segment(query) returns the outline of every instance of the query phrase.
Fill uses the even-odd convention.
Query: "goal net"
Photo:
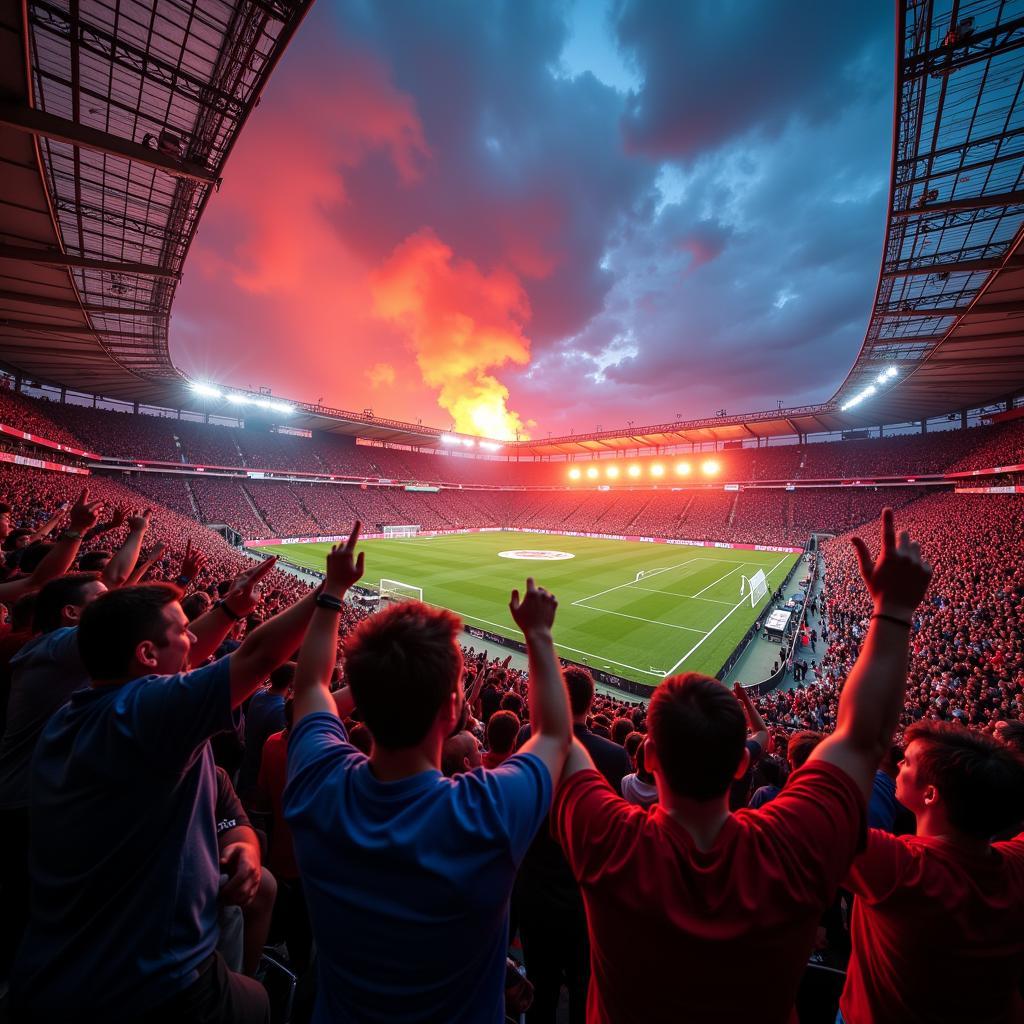
[[[423,589],[400,581],[381,578],[379,585],[379,597],[382,602],[387,600],[399,602],[415,600],[416,601],[423,601]]]
[[[415,537],[420,531],[420,525],[383,525],[383,537],[390,538]]]
[[[763,570],[758,570],[751,578],[741,577],[741,590],[740,597],[743,598],[749,594],[752,609],[756,606],[760,600],[768,595],[768,587],[766,577]]]

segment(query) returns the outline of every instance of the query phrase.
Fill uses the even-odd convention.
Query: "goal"
[[[379,585],[379,597],[382,602],[387,600],[399,602],[413,600],[423,602],[423,589],[400,581],[381,578]]]
[[[415,525],[383,525],[383,534],[385,538],[391,538],[414,537],[418,535],[421,528],[419,524]]]
[[[768,595],[768,586],[764,570],[758,570],[751,578],[741,576],[741,590],[740,595],[741,599],[749,594],[752,609],[757,606],[759,601]]]

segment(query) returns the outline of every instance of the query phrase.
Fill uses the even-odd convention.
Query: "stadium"
[[[835,1020],[1017,1021],[1024,1012],[1024,943],[1008,924],[1024,900],[1024,528],[1024,4],[1018,0],[898,0],[886,16],[792,8],[793,33],[771,26],[793,69],[766,58],[753,8],[731,29],[673,5],[641,2],[408,6],[404,13],[337,0],[11,0],[0,5],[0,537],[0,701],[1,929],[0,1020],[424,1021]],[[742,95],[678,68],[671,53],[735,29]],[[328,796],[315,765],[340,750],[353,777]],[[742,733],[718,791],[701,786],[729,739],[730,714]],[[763,883],[737,895],[716,874],[715,852]],[[455,805],[450,818],[414,801],[429,777]],[[904,867],[886,891],[868,862],[882,847]],[[454,658],[459,669],[417,734],[417,714]],[[148,602],[179,626],[176,640],[143,625]],[[126,815],[138,823],[108,860],[109,829]],[[706,112],[675,100],[712,88]]]

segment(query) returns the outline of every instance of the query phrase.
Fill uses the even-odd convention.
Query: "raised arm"
[[[89,500],[89,490],[85,487],[70,512],[68,529],[60,536],[32,574],[0,585],[0,601],[14,601],[23,594],[40,588],[45,583],[67,572],[78,553],[84,532],[96,523],[102,502]]]
[[[837,729],[814,750],[810,759],[827,761],[843,769],[858,785],[866,799],[870,799],[874,775],[891,742],[904,699],[912,615],[923,598],[933,570],[922,558],[918,544],[911,541],[907,531],[901,533],[897,545],[892,509],[885,509],[882,514],[881,547],[878,559],[873,565],[866,543],[859,537],[853,539],[860,570],[873,602],[873,612],[861,652],[848,677],[839,701]]]
[[[325,584],[316,599],[316,607],[300,650],[293,682],[294,694],[293,719],[295,723],[307,715],[318,712],[340,715],[345,707],[351,708],[350,692],[347,686],[333,695],[330,690],[330,683],[337,656],[338,629],[343,599],[348,588],[363,576],[364,554],[354,555],[360,527],[358,521],[345,544],[334,546],[327,558]]]
[[[745,689],[740,683],[736,682],[733,687],[733,691],[740,703],[747,721],[748,726],[751,732],[751,738],[758,743],[762,751],[767,751],[770,737],[767,725],[751,700]]]
[[[61,505],[50,519],[29,536],[29,543],[44,539],[59,525],[67,513],[69,505],[66,502]]]
[[[559,780],[572,738],[570,709],[567,692],[553,644],[552,629],[557,603],[554,596],[542,588],[536,587],[533,579],[529,577],[525,595],[521,602],[518,590],[513,590],[509,607],[515,622],[523,632],[527,647],[529,671],[528,696],[530,711],[531,736],[522,749],[541,758],[548,768],[554,783]]]
[[[144,537],[149,527],[151,511],[147,508],[144,512],[134,515],[128,520],[129,530],[124,543],[111,557],[102,574],[102,580],[110,590],[124,585],[130,580],[138,559]]]
[[[128,578],[125,585],[134,585],[143,581],[147,573],[152,567],[163,555],[168,547],[164,542],[157,542],[143,561],[138,562]]]
[[[259,584],[276,563],[276,555],[270,557],[236,577],[224,598],[213,605],[210,610],[190,623],[189,628],[195,638],[190,653],[190,664],[197,667],[213,654],[236,622],[244,618],[255,609],[259,599]]]
[[[95,525],[85,533],[83,540],[87,541],[105,533],[118,528],[123,525],[127,517],[127,511],[125,507],[121,506],[117,506],[114,510],[111,520],[103,523],[99,523]]]

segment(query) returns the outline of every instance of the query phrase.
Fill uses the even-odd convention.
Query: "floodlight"
[[[193,391],[200,396],[217,399],[221,399],[224,397],[221,391],[211,385],[199,382],[193,382],[190,386]]]
[[[455,444],[459,443],[459,439],[451,435],[445,434],[440,436],[440,441],[444,444]]]
[[[599,472],[597,468],[592,466],[587,469],[586,474],[589,479],[595,479],[599,476]]]
[[[631,477],[639,477],[641,474],[641,469],[639,465],[633,464],[628,467],[628,475]]]
[[[570,479],[575,480],[580,479],[581,475],[581,470],[577,467],[573,467],[575,468],[570,469],[568,474]]]
[[[665,471],[663,465],[659,464],[653,464],[650,471],[652,476],[657,477],[662,477]]]
[[[251,400],[246,396],[234,393],[229,393],[226,397],[228,402],[235,404],[246,404]]]
[[[688,476],[691,472],[691,465],[687,462],[678,462],[675,467],[676,474],[682,476]]]
[[[617,479],[619,475],[619,468],[614,465],[607,467],[606,474],[609,479]]]
[[[714,459],[709,459],[704,461],[701,468],[703,473],[708,476],[715,476],[720,470],[720,463]]]

